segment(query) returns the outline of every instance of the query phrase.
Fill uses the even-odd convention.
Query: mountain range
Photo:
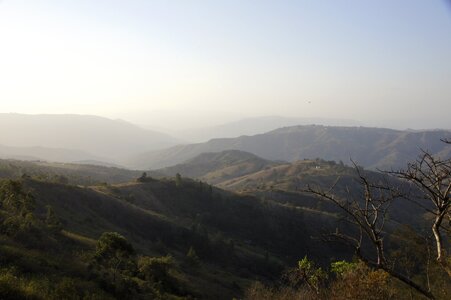
[[[81,115],[42,115],[0,114],[0,158],[93,164],[108,166],[122,166],[132,169],[146,170],[163,168],[186,162],[202,153],[230,150],[244,151],[255,155],[264,160],[293,162],[297,160],[321,158],[349,164],[351,159],[363,166],[373,169],[386,169],[403,167],[420,153],[421,149],[427,150],[434,154],[442,156],[450,155],[450,152],[439,139],[451,139],[451,130],[441,130],[405,131],[381,128],[310,125],[300,125],[280,128],[254,135],[241,135],[247,133],[270,129],[281,124],[301,122],[303,119],[272,117],[249,119],[221,126],[212,131],[221,136],[221,127],[225,134],[235,134],[239,137],[215,138],[203,143],[189,144],[181,144],[181,141],[167,134],[145,129],[121,120],[113,120],[101,117]]]
[[[451,131],[447,130],[413,131],[404,131],[381,128],[359,127],[340,127],[316,125],[296,126],[281,128],[262,134],[232,138],[213,139],[204,143],[180,145],[161,150],[144,153],[130,158],[125,164],[130,167],[135,167],[156,169],[175,165],[186,161],[206,152],[220,152],[226,150],[237,150],[249,152],[267,160],[286,161],[290,162],[298,160],[320,158],[328,160],[341,161],[349,165],[351,159],[363,166],[373,169],[379,168],[381,169],[400,168],[405,166],[407,162],[415,159],[422,149],[441,156],[450,155],[450,151],[440,139],[450,139]]]
[[[362,125],[358,122],[353,120],[324,118],[300,118],[276,116],[264,116],[260,117],[246,118],[239,120],[230,122],[215,126],[181,130],[172,132],[172,135],[192,142],[205,142],[211,139],[218,138],[232,138],[244,135],[252,135],[261,134],[279,128],[291,126],[302,125],[318,124],[334,126],[353,126]]]
[[[141,128],[125,121],[87,115],[42,115],[8,114],[2,113],[0,117],[0,145],[5,145],[0,150],[0,156],[4,158],[21,158],[68,162],[89,160],[102,161],[116,164],[121,158],[147,151],[168,147],[176,144],[180,141],[166,134]]]

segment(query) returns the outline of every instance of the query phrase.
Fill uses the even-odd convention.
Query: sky
[[[302,1],[230,0],[226,1],[182,0],[177,1],[61,0],[0,0],[0,112],[31,113],[69,113],[101,115],[164,128],[191,127],[213,125],[240,118],[273,115],[292,117],[350,119],[376,126],[415,128],[451,128],[451,3],[444,0],[342,0]]]

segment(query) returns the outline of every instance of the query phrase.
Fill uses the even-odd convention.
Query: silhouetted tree
[[[177,187],[180,187],[182,184],[182,177],[180,173],[177,173],[175,177],[175,182]]]
[[[143,172],[141,176],[137,178],[137,181],[140,182],[145,182],[147,178],[147,173],[145,172]]]
[[[446,217],[451,224],[451,214],[450,210],[451,204],[450,198],[451,190],[451,158],[443,159],[434,156],[427,151],[423,151],[416,161],[409,163],[406,169],[386,172],[401,179],[406,180],[416,186],[421,192],[420,197],[416,197],[414,193],[406,198],[424,208],[434,216],[434,220],[431,227],[436,246],[436,256],[437,260],[445,269],[451,278],[451,270],[445,249],[445,244],[443,240],[443,235],[442,231],[448,231],[451,229],[443,222]],[[449,144],[449,141],[444,140],[444,142]],[[431,203],[433,208],[429,209]]]
[[[418,284],[403,274],[396,271],[387,260],[385,252],[384,237],[385,233],[384,228],[386,222],[389,209],[394,200],[404,195],[396,188],[390,186],[387,182],[383,183],[373,183],[362,173],[361,169],[353,162],[361,185],[363,189],[363,194],[361,198],[355,198],[349,192],[347,197],[341,197],[333,192],[335,184],[327,192],[321,189],[308,186],[306,191],[335,204],[346,214],[346,221],[353,225],[357,230],[358,234],[354,235],[341,232],[337,228],[335,232],[326,235],[327,240],[334,241],[341,241],[353,247],[356,256],[368,266],[375,269],[381,269],[401,281],[413,288],[425,296],[430,299],[435,299],[430,290]],[[372,260],[370,256],[365,255],[362,251],[363,241],[368,241],[372,246],[375,252],[376,260]]]

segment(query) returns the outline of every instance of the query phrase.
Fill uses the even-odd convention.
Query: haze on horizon
[[[451,128],[451,59],[451,7],[447,1],[303,1],[47,1],[0,0],[0,112],[89,114],[124,119],[143,125],[174,129],[218,124],[247,117],[274,115],[291,117],[349,119],[369,125],[404,128]]]

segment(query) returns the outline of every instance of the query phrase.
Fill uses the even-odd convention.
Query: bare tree
[[[363,193],[361,197],[355,198],[348,189],[346,196],[340,197],[334,190],[336,184],[327,191],[309,186],[305,191],[313,194],[321,198],[332,202],[340,208],[346,215],[346,221],[353,225],[357,231],[353,233],[348,233],[340,232],[337,227],[336,232],[327,235],[328,240],[337,240],[342,241],[354,248],[356,256],[370,267],[376,269],[381,269],[385,271],[393,277],[405,283],[430,299],[435,299],[430,290],[421,286],[413,281],[408,277],[396,271],[387,260],[385,255],[384,240],[384,229],[387,219],[387,214],[391,205],[395,199],[402,197],[403,195],[398,189],[390,186],[388,182],[381,182],[373,183],[368,179],[353,161]],[[375,252],[374,255],[367,255],[361,250],[364,243],[369,242]]]
[[[436,259],[445,269],[449,276],[451,276],[451,269],[447,257],[442,231],[449,231],[444,220],[446,217],[451,222],[450,202],[451,184],[451,159],[442,159],[435,157],[427,151],[422,151],[422,153],[416,161],[408,164],[406,170],[392,171],[386,173],[396,176],[401,179],[406,180],[417,187],[421,192],[421,197],[419,198],[412,195],[407,199],[418,204],[429,211],[433,216],[432,232],[434,237],[436,249]],[[444,140],[445,143],[451,143],[448,141]]]

